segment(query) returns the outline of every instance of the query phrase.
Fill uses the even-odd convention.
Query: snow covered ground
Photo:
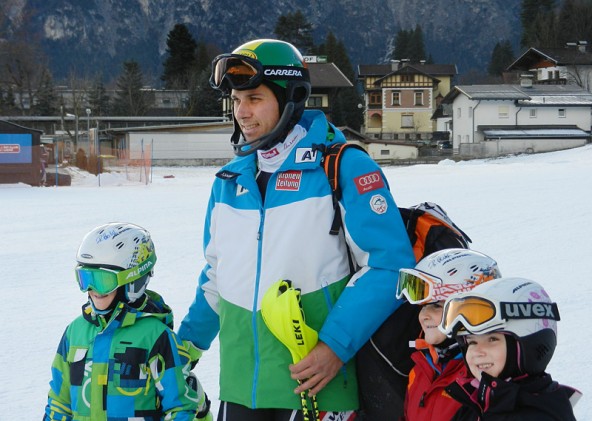
[[[152,233],[156,246],[158,261],[151,287],[161,293],[175,312],[177,327],[192,300],[198,273],[204,262],[201,249],[204,213],[216,168],[155,168],[152,185],[131,183],[116,175],[101,175],[101,188],[95,176],[76,177],[71,187],[34,188],[23,185],[0,185],[0,319],[2,323],[0,330],[0,419],[40,420],[46,402],[51,362],[65,326],[77,316],[86,299],[74,282],[75,253],[84,234],[95,226],[112,221],[128,221],[144,226]],[[438,202],[473,240],[472,248],[490,255],[497,260],[504,275],[531,278],[543,284],[552,298],[558,302],[562,320],[559,324],[559,344],[549,370],[557,381],[579,388],[584,394],[575,411],[579,420],[592,419],[592,406],[588,398],[592,377],[587,355],[591,337],[590,331],[592,282],[589,269],[592,255],[592,144],[575,150],[500,159],[461,162],[443,161],[438,165],[384,168],[398,205],[409,206],[424,201]],[[216,341],[194,370],[213,401],[214,413],[218,405],[218,355]]]

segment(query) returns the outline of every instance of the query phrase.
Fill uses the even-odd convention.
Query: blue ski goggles
[[[121,286],[131,283],[147,274],[151,272],[156,261],[156,256],[153,252],[147,259],[139,265],[125,270],[118,270],[107,268],[78,265],[75,269],[76,279],[78,283],[79,287],[82,292],[86,292],[91,289],[102,295],[111,293]]]

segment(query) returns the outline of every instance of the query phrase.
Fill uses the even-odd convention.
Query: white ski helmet
[[[452,296],[446,301],[440,330],[449,336],[456,335],[465,351],[467,346],[463,344],[463,336],[470,334],[483,334],[493,332],[509,333],[516,339],[519,349],[518,367],[521,372],[531,374],[543,372],[551,359],[557,343],[557,322],[560,318],[557,304],[553,303],[542,286],[534,281],[522,278],[502,278],[477,286],[471,291]]]
[[[103,225],[95,228],[84,237],[77,253],[78,266],[76,268],[77,279],[81,290],[86,291],[90,288],[98,290],[101,294],[112,291],[121,286],[125,286],[125,296],[128,302],[132,303],[143,296],[150,278],[156,261],[155,248],[148,231],[141,227],[133,224],[116,222]]]
[[[418,262],[414,269],[400,269],[397,290],[397,298],[404,296],[412,304],[424,304],[442,301],[452,294],[470,290],[479,284],[502,277],[496,261],[487,255],[472,250],[459,248],[452,248],[438,251],[427,256]]]

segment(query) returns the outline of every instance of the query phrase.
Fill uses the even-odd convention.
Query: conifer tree
[[[188,89],[191,75],[195,71],[197,64],[196,49],[197,51],[197,44],[190,32],[184,24],[176,24],[167,36],[167,52],[168,56],[164,63],[164,72],[161,78],[165,83],[165,88],[170,89]]]
[[[123,62],[123,72],[119,77],[117,81],[117,91],[114,103],[114,111],[117,115],[138,116],[144,116],[150,105],[150,102],[147,94],[142,90],[143,84],[143,74],[138,63],[134,60]]]
[[[568,42],[585,41],[592,42],[592,3],[588,0],[565,0],[562,5],[558,15],[557,28],[558,46],[563,46]]]
[[[354,85],[354,87],[348,88],[341,88],[332,99],[331,110],[331,119],[334,124],[340,126],[345,125],[355,130],[359,130],[363,122],[363,109],[357,106],[362,102],[362,97],[357,93],[355,72],[350,60],[344,43],[336,38],[334,34],[330,31],[327,35],[325,43],[320,45],[318,50],[322,54],[327,55],[328,61],[334,63],[340,70]]]
[[[46,116],[52,116],[57,114],[58,100],[53,81],[48,69],[44,68],[42,72],[39,88],[37,91],[36,102],[33,107],[35,115]]]
[[[508,40],[502,40],[504,41],[497,42],[493,50],[490,63],[488,67],[488,71],[489,75],[496,76],[501,76],[506,69],[515,59],[510,41]]]
[[[312,24],[308,22],[304,14],[299,10],[293,13],[288,13],[279,17],[274,30],[275,35],[279,39],[290,43],[296,47],[303,55],[308,55],[314,52],[314,42],[312,34]]]
[[[110,105],[109,103],[110,99],[104,86],[101,75],[96,77],[90,90],[88,93],[88,103],[93,112],[94,115],[100,116],[104,116],[109,114],[110,110]]]
[[[524,48],[535,46],[542,47],[540,46],[552,47],[556,45],[555,18],[555,12],[556,0],[523,0],[520,14],[523,31],[520,45]]]
[[[409,59],[412,62],[418,62],[421,60],[426,60],[427,57],[424,38],[422,29],[420,25],[416,25],[415,29],[405,30],[399,30],[395,38],[395,46],[392,55],[392,59],[397,60]]]

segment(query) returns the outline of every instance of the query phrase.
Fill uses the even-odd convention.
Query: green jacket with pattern
[[[164,419],[180,421],[193,420],[197,407],[197,393],[187,385],[186,378],[190,370],[188,354],[182,343],[172,330],[173,324],[172,312],[159,295],[147,290],[145,300],[138,309],[120,302],[107,320],[95,314],[89,302],[82,307],[82,314],[67,327],[59,345],[52,367],[52,377],[44,421],[66,421],[73,420],[88,421],[117,420],[152,421]]]

